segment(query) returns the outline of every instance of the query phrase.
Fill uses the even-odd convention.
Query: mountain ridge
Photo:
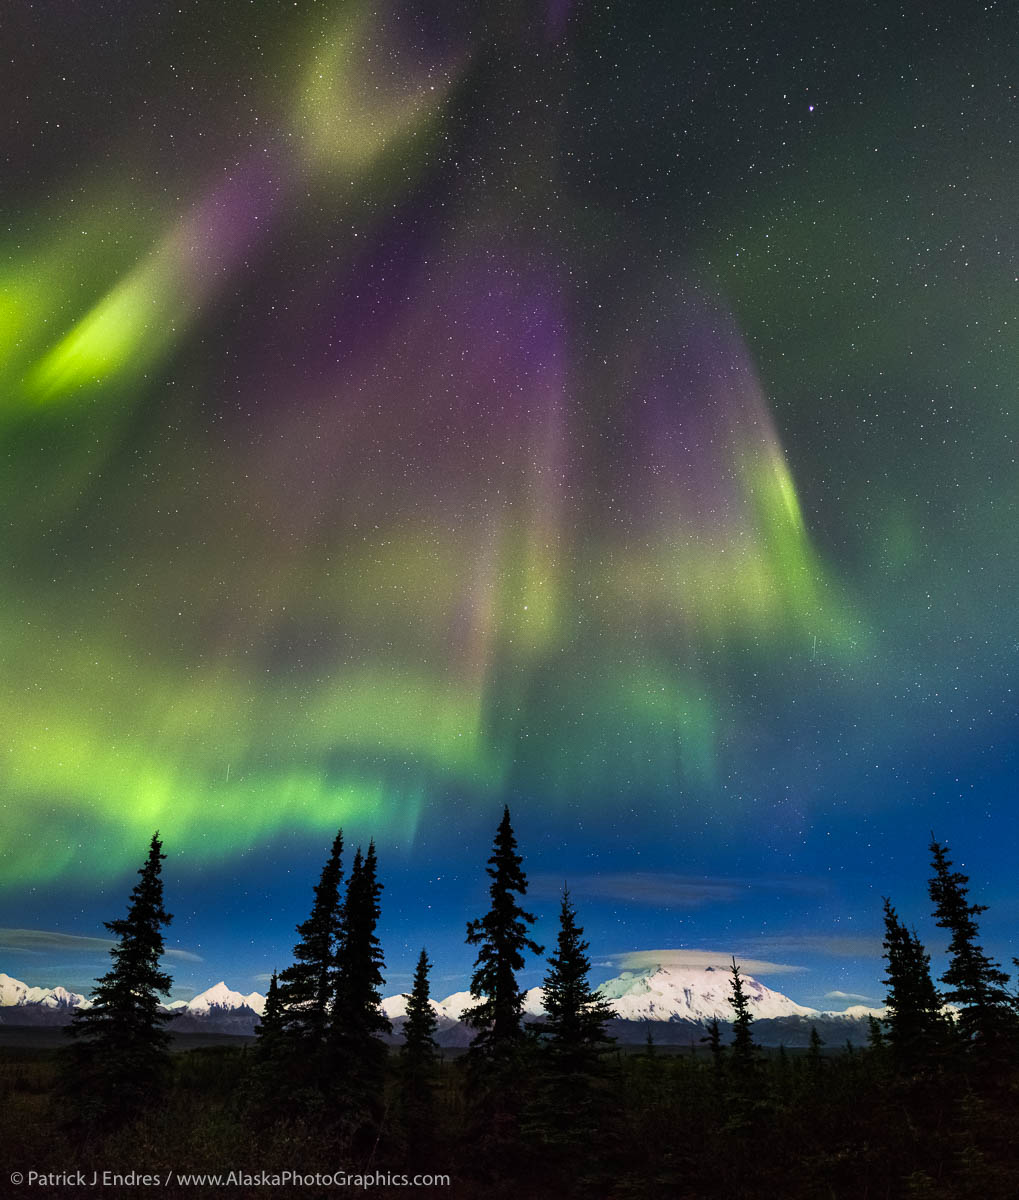
[[[718,967],[649,966],[639,970],[625,971],[596,988],[618,1014],[609,1024],[609,1031],[622,1045],[645,1041],[650,1030],[653,1040],[663,1044],[694,1042],[715,1019],[726,1037],[731,1030],[730,973]],[[803,1006],[747,975],[742,980],[755,1021],[755,1035],[762,1044],[806,1045],[812,1025],[827,1042],[866,1042],[870,1016],[882,1017],[885,1010],[855,1005],[843,1012],[818,1010]],[[250,1035],[264,1011],[265,997],[257,992],[242,995],[221,980],[188,1001],[178,1000],[162,1006],[175,1017],[170,1027],[181,1032],[209,1032]],[[0,972],[0,1024],[60,1025],[69,1022],[75,1009],[90,1006],[87,997],[63,988],[33,988]],[[431,1003],[438,1020],[436,1039],[444,1047],[466,1046],[474,1033],[460,1018],[477,1000],[464,990]],[[406,992],[385,997],[380,1005],[393,1025],[393,1041],[399,1042],[406,1013]],[[526,1022],[539,1025],[544,1014],[542,988],[533,987],[524,994],[523,1013]]]

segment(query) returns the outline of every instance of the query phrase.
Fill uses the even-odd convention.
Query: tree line
[[[381,1007],[384,961],[377,933],[381,893],[375,844],[356,850],[344,888],[343,832],[338,831],[314,892],[310,915],[298,926],[293,965],[272,974],[256,1039],[248,1091],[251,1118],[268,1121],[282,1113],[327,1124],[347,1144],[361,1148],[375,1137],[386,1116],[387,1045],[381,1038],[393,1030]],[[558,939],[543,982],[546,1015],[542,1021],[524,1025],[524,992],[518,981],[526,950],[539,955],[545,951],[527,933],[537,918],[520,905],[528,886],[507,807],[497,830],[488,865],[490,908],[467,925],[466,941],[478,951],[469,991],[478,1002],[460,1016],[475,1032],[469,1051],[472,1077],[494,1108],[484,1116],[505,1123],[511,1077],[520,1070],[524,1044],[542,1044],[548,1113],[574,1112],[581,1120],[588,1107],[583,1095],[612,1041],[604,1027],[615,1014],[590,986],[588,949],[568,888],[563,891]],[[80,1121],[110,1124],[130,1117],[141,1103],[150,1103],[168,1076],[171,1014],[159,1004],[173,982],[162,966],[165,928],[173,918],[164,908],[160,865],[166,859],[156,832],[125,918],[105,923],[117,938],[111,970],[96,983],[90,1007],[76,1012],[68,1030],[75,1042],[65,1064]],[[430,1121],[438,1055],[436,1014],[430,1001],[428,953],[421,949],[407,1003],[400,1060],[401,1119],[413,1141],[425,1135]]]

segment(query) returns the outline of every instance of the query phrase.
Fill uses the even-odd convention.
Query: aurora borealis
[[[11,69],[0,231],[0,904],[0,925],[96,937],[158,827],[167,851],[168,902],[180,947],[239,988],[283,962],[333,831],[379,842],[389,963],[397,980],[424,942],[452,978],[466,969],[462,938],[502,803],[509,802],[538,895],[569,874],[596,952],[611,956],[658,946],[763,952],[811,968],[802,999],[833,986],[875,995],[881,895],[890,890],[908,921],[924,917],[925,846],[933,825],[971,871],[1000,958],[1014,913],[1016,670],[1016,251],[1013,14],[926,9],[915,25],[884,3],[844,16],[793,5],[768,16],[752,6],[483,5],[469,22],[428,3],[142,5],[54,0],[4,17]],[[22,941],[6,968],[22,979],[57,965]]]

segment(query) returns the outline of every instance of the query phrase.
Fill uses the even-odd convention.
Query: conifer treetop
[[[335,837],[328,857],[314,890],[314,899],[310,916],[296,928],[301,940],[294,947],[294,963],[278,975],[283,1023],[288,1033],[320,1041],[325,1033],[336,984],[336,951],[342,932],[342,910],[340,887],[343,875],[342,861],[343,833],[340,829]]]
[[[516,975],[524,966],[523,950],[540,955],[544,949],[528,936],[528,928],[537,918],[521,908],[513,894],[524,895],[527,884],[507,805],[495,836],[493,851],[486,871],[491,881],[489,891],[492,906],[483,917],[470,921],[467,926],[467,944],[480,947],[469,990],[483,1002],[464,1013],[462,1020],[480,1030],[472,1047],[476,1050],[504,1047],[521,1036],[523,992],[517,985]]]
[[[577,914],[567,887],[564,883],[560,912],[560,924],[556,948],[549,957],[549,968],[543,982],[544,1007],[548,1017],[543,1028],[551,1031],[553,1048],[563,1051],[595,1046],[610,1041],[605,1032],[605,1023],[616,1015],[610,1004],[591,988],[589,981],[590,960],[587,954],[589,943],[583,939],[583,928],[577,924]]]
[[[353,861],[343,908],[343,926],[336,950],[336,983],[332,1009],[332,1028],[335,1036],[355,1039],[381,1032],[391,1032],[391,1025],[381,1008],[384,960],[376,930],[381,914],[380,896],[383,888],[377,877],[377,857],[373,840],[364,855],[359,846]]]
[[[939,844],[932,833],[930,848],[934,873],[929,882],[929,894],[934,905],[937,926],[951,931],[952,936],[948,951],[949,965],[940,978],[946,986],[945,999],[960,1006],[959,1027],[968,1038],[979,1036],[985,1045],[996,1041],[1007,1032],[1015,1037],[1015,1024],[1009,993],[1005,989],[1010,977],[996,962],[987,956],[978,942],[979,928],[976,919],[988,906],[968,903],[968,876],[952,869],[953,863],[948,857],[948,846]]]
[[[429,1060],[433,1058],[437,1048],[433,1037],[438,1023],[438,1017],[430,1001],[429,986],[429,972],[431,965],[426,951],[423,947],[416,966],[411,993],[406,994],[407,1000],[406,1017],[403,1029],[404,1037],[404,1059]]]
[[[119,940],[109,951],[113,964],[112,969],[99,979],[91,995],[92,1008],[75,1013],[72,1029],[75,1033],[95,1033],[111,1021],[125,1020],[130,1013],[144,1012],[149,1023],[165,1022],[170,1016],[159,1011],[158,995],[169,995],[173,978],[160,966],[165,947],[162,929],[174,919],[164,908],[161,864],[165,859],[158,831],[152,836],[146,861],[137,873],[141,877],[133,888],[126,917],[104,922],[105,927]]]
[[[263,1040],[275,1038],[281,1031],[283,1027],[283,1006],[278,979],[278,972],[273,970],[267,991],[264,1010],[259,1024],[255,1028],[255,1035]]]
[[[733,1038],[731,1049],[732,1063],[738,1068],[746,1068],[753,1064],[757,1048],[753,1041],[751,1030],[753,1018],[743,985],[740,969],[733,956],[731,964],[731,984],[732,990],[730,1000],[734,1011]]]
[[[158,832],[152,836],[148,854],[132,891],[126,917],[104,923],[118,941],[111,949],[112,968],[98,980],[92,994],[92,1007],[77,1009],[66,1032],[76,1041],[68,1050],[64,1065],[72,1105],[87,1122],[131,1118],[165,1081],[169,1067],[169,1034],[164,1026],[172,1017],[161,1005],[158,996],[168,994],[173,980],[160,964],[164,951],[163,929],[173,918],[164,908],[161,864],[164,858]]]

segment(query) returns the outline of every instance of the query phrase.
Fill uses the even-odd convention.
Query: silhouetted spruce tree
[[[901,1070],[910,1072],[930,1062],[932,1054],[944,1046],[946,1027],[941,1014],[942,1002],[931,978],[929,957],[915,932],[910,932],[900,921],[889,899],[883,898],[885,928],[884,953],[887,963],[887,972],[884,981],[888,989],[886,996],[887,1015],[885,1019],[888,1040],[896,1066]]]
[[[403,1030],[405,1040],[402,1053],[402,1059],[406,1069],[412,1074],[420,1068],[431,1069],[435,1062],[437,1047],[434,1036],[439,1021],[430,1000],[429,981],[430,962],[426,950],[422,948],[413,979],[412,991],[407,996],[406,1018]]]
[[[812,1070],[816,1071],[820,1069],[822,1058],[821,1051],[821,1047],[825,1044],[823,1039],[821,1038],[815,1025],[811,1025],[807,1056]]]
[[[730,1002],[734,1010],[733,1039],[731,1044],[730,1063],[733,1070],[737,1075],[745,1075],[752,1071],[757,1061],[757,1048],[753,1041],[751,1027],[753,1019],[745,992],[739,966],[733,957],[731,971],[731,993]]]
[[[467,944],[480,946],[469,991],[480,1003],[464,1012],[462,1020],[478,1031],[471,1048],[474,1055],[497,1056],[511,1051],[522,1038],[521,1019],[524,992],[518,987],[516,975],[524,966],[523,950],[541,955],[543,948],[527,936],[527,927],[537,919],[519,906],[514,894],[525,895],[527,884],[511,823],[507,806],[495,836],[493,853],[486,870],[490,880],[491,908],[484,917],[470,921],[467,927]]]
[[[266,998],[265,1007],[259,1023],[255,1028],[256,1041],[256,1052],[259,1058],[269,1057],[278,1046],[284,1029],[283,1008],[277,974],[275,970],[271,976]]]
[[[592,989],[589,982],[590,962],[586,952],[590,944],[582,939],[583,928],[576,924],[576,910],[570,899],[568,889],[564,887],[560,913],[560,926],[556,949],[549,958],[549,969],[543,981],[544,1007],[547,1017],[539,1028],[549,1037],[545,1047],[571,1072],[590,1070],[604,1051],[615,1041],[606,1034],[605,1023],[616,1015],[611,1005]]]
[[[282,995],[277,972],[273,971],[271,977],[263,1013],[254,1031],[256,1036],[252,1066],[246,1081],[247,1118],[259,1125],[273,1122],[280,1115],[280,1100],[288,1102],[295,1079],[301,1074],[301,1064],[292,1061],[295,1048],[286,1036]]]
[[[412,990],[407,996],[406,1019],[403,1027],[404,1041],[400,1061],[401,1095],[404,1124],[408,1145],[409,1161],[420,1161],[421,1152],[435,1139],[435,1092],[437,1081],[437,1047],[434,1037],[438,1019],[430,1000],[428,975],[431,966],[426,951],[422,948],[415,971]]]
[[[480,1002],[463,1013],[461,1019],[476,1031],[467,1059],[468,1134],[476,1167],[494,1189],[500,1186],[508,1159],[520,1152],[522,1119],[526,1125],[527,1105],[533,1098],[530,1069],[534,1047],[522,1028],[523,991],[518,987],[516,975],[523,967],[526,948],[539,955],[543,949],[528,937],[528,926],[537,918],[521,909],[517,898],[526,894],[526,880],[507,808],[497,830],[487,870],[491,903],[487,915],[467,923],[467,943],[479,947],[469,991]]]
[[[75,1099],[75,1116],[87,1122],[116,1122],[137,1114],[153,1100],[167,1080],[170,1036],[164,1027],[171,1015],[161,1008],[159,996],[168,994],[173,980],[160,966],[164,950],[163,928],[173,919],[164,909],[161,864],[165,857],[158,834],[153,835],[145,864],[138,872],[140,879],[132,891],[126,917],[104,924],[118,940],[110,952],[113,968],[99,980],[91,995],[91,1008],[77,1010],[66,1032],[76,1040],[67,1052],[64,1065],[68,1078],[67,1092]]]
[[[604,1054],[615,1041],[606,1034],[606,1022],[616,1015],[610,1004],[591,988],[589,980],[590,964],[582,928],[576,923],[576,910],[564,886],[556,948],[548,959],[549,967],[542,984],[545,1020],[530,1027],[543,1038],[528,1123],[529,1130],[543,1143],[571,1147],[579,1143],[587,1144],[600,1124],[599,1115],[603,1100]]]
[[[342,913],[340,889],[343,874],[342,863],[343,837],[341,829],[335,837],[330,854],[314,891],[314,902],[308,919],[296,927],[301,939],[294,947],[295,962],[279,975],[279,987],[282,1025],[287,1037],[304,1045],[293,1052],[307,1061],[324,1043],[336,988],[336,952],[342,929]]]
[[[979,930],[976,919],[987,907],[968,903],[968,876],[952,870],[947,845],[943,847],[932,836],[931,850],[935,875],[929,880],[929,895],[935,906],[935,915],[938,926],[949,930],[952,936],[948,950],[949,966],[940,978],[947,987],[944,999],[959,1006],[958,1029],[964,1044],[991,1055],[1002,1053],[1016,1038],[1016,1019],[1006,987],[1010,976],[985,954],[978,942]]]
[[[343,909],[343,926],[336,958],[336,986],[331,1017],[331,1043],[336,1059],[337,1083],[354,1125],[360,1122],[376,1123],[380,1117],[387,1047],[378,1035],[391,1032],[392,1027],[381,1008],[384,960],[376,929],[381,913],[380,899],[382,886],[377,877],[377,861],[375,847],[372,841],[365,856],[358,847],[352,866]]]
[[[759,1073],[758,1049],[753,1040],[752,1031],[752,1017],[739,966],[733,957],[731,969],[731,988],[730,1003],[734,1011],[733,1038],[728,1051],[725,1094],[726,1114],[726,1126],[730,1131],[745,1130],[752,1126],[759,1111],[764,1107],[761,1095],[757,1086]]]
[[[713,1066],[717,1074],[721,1072],[724,1062],[724,1048],[721,1041],[720,1028],[716,1017],[707,1025],[708,1033],[699,1040],[708,1045],[712,1058]]]

